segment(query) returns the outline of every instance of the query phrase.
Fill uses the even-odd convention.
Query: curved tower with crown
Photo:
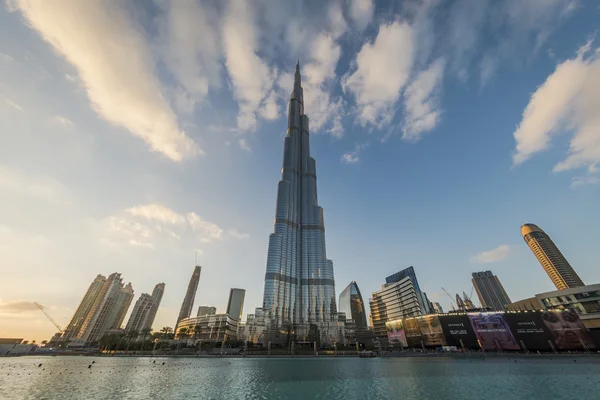
[[[309,335],[315,335],[325,341],[332,322],[336,317],[336,306],[333,264],[326,255],[324,220],[322,208],[318,205],[315,160],[310,156],[309,137],[309,118],[304,114],[303,95],[299,65],[297,63],[294,84],[288,108],[288,125],[285,139],[281,180],[278,184],[274,230],[269,239],[263,305],[272,331],[293,333],[298,340],[312,340]]]

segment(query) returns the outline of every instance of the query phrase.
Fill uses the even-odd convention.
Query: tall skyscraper
[[[443,314],[444,312],[442,307],[439,302],[432,302],[433,309],[432,312],[439,314]]]
[[[70,322],[64,331],[60,340],[67,341],[78,336],[84,321],[90,313],[99,296],[101,290],[107,278],[101,275],[97,275],[97,276],[89,287],[74,314]]]
[[[341,293],[339,297],[338,311],[346,313],[346,318],[354,320],[355,324],[355,329],[358,331],[363,330],[367,330],[368,326],[367,325],[365,306],[361,293],[355,281],[352,281]]]
[[[333,264],[326,256],[325,234],[323,210],[318,204],[317,199],[316,166],[315,161],[310,155],[309,142],[309,119],[304,113],[303,94],[299,64],[297,64],[294,85],[288,108],[288,126],[285,139],[281,180],[278,184],[274,230],[269,239],[263,305],[270,325],[276,327],[288,327],[293,325],[297,336],[301,336],[309,331],[311,325],[316,325],[321,338],[329,337],[328,328],[337,316]]]
[[[476,291],[482,307],[486,308],[486,307],[496,311],[500,311],[505,310],[507,305],[511,303],[511,301],[498,278],[492,272],[488,270],[489,271],[475,272],[472,275],[472,282]]]
[[[245,296],[245,289],[233,288],[230,291],[226,312],[229,316],[241,322],[242,317],[243,307]]]
[[[165,283],[160,283],[155,286],[152,296],[146,293],[142,294],[135,304],[125,329],[128,332],[139,332],[145,329],[151,328],[164,291]]]
[[[201,268],[200,266],[195,266],[194,271],[191,278],[178,316],[177,321],[176,327],[182,319],[190,317],[198,286],[200,278]]]
[[[575,287],[584,286],[583,282],[551,239],[544,231],[534,224],[524,224],[521,228],[521,233],[524,239],[540,263],[547,273],[558,290],[562,290]]]
[[[413,267],[410,267],[386,278],[387,283],[383,285],[379,291],[373,292],[370,302],[371,314],[374,335],[378,337],[387,337],[386,322],[411,317],[421,316],[429,313],[428,306],[419,287]]]
[[[116,329],[121,327],[123,320],[132,300],[134,293],[131,283],[124,285],[120,273],[113,273],[104,281],[94,302],[83,322],[75,339],[82,342],[89,343],[97,341],[110,329]]]

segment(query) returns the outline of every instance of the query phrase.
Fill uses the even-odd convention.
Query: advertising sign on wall
[[[469,314],[469,319],[482,349],[487,350],[519,350],[520,346],[512,333],[508,324],[504,318],[504,313],[481,313],[479,314]]]
[[[440,347],[446,345],[446,341],[445,337],[439,318],[435,315],[428,315],[423,317],[418,318],[419,324],[421,329],[422,337],[425,346],[430,347]]]
[[[422,347],[423,343],[422,342],[423,338],[418,320],[415,318],[411,318],[403,320],[404,324],[404,328],[406,336],[407,344],[408,347]]]
[[[581,350],[585,348],[596,348],[590,337],[588,332],[583,323],[575,312],[570,310],[547,310],[542,313],[542,319],[547,328],[553,336],[555,345],[558,350]]]
[[[525,312],[513,313],[505,313],[504,317],[508,324],[514,336],[524,349],[532,351],[536,350],[549,351],[552,349],[549,341],[554,339],[543,321],[541,312],[530,311],[526,313]]]
[[[444,315],[439,317],[440,322],[446,339],[447,345],[451,346],[455,346],[460,349],[463,348],[479,348],[477,340],[469,319],[467,315]]]
[[[394,321],[386,322],[386,327],[388,338],[389,343],[394,344],[398,344],[404,347],[407,347],[407,341],[405,331],[404,332],[403,320],[398,320]]]

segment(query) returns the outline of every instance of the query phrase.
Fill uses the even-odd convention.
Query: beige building
[[[164,292],[165,283],[160,283],[155,286],[152,296],[146,293],[142,294],[136,302],[133,310],[129,319],[125,330],[128,332],[140,332],[145,329],[151,329]]]
[[[534,224],[524,224],[521,228],[521,233],[524,239],[558,290],[584,286],[584,283],[551,239],[544,231]]]

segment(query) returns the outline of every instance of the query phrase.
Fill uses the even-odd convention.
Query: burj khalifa
[[[334,274],[332,261],[327,259],[326,252],[323,210],[317,203],[316,161],[310,156],[309,135],[309,119],[304,113],[303,90],[301,84],[299,62],[296,66],[294,85],[288,107],[288,126],[284,144],[282,175],[278,184],[274,230],[269,239],[263,303],[263,308],[270,323],[274,328],[293,329],[298,337],[304,336],[309,329],[316,327],[321,338],[327,336],[329,327],[336,317],[336,308]]]

